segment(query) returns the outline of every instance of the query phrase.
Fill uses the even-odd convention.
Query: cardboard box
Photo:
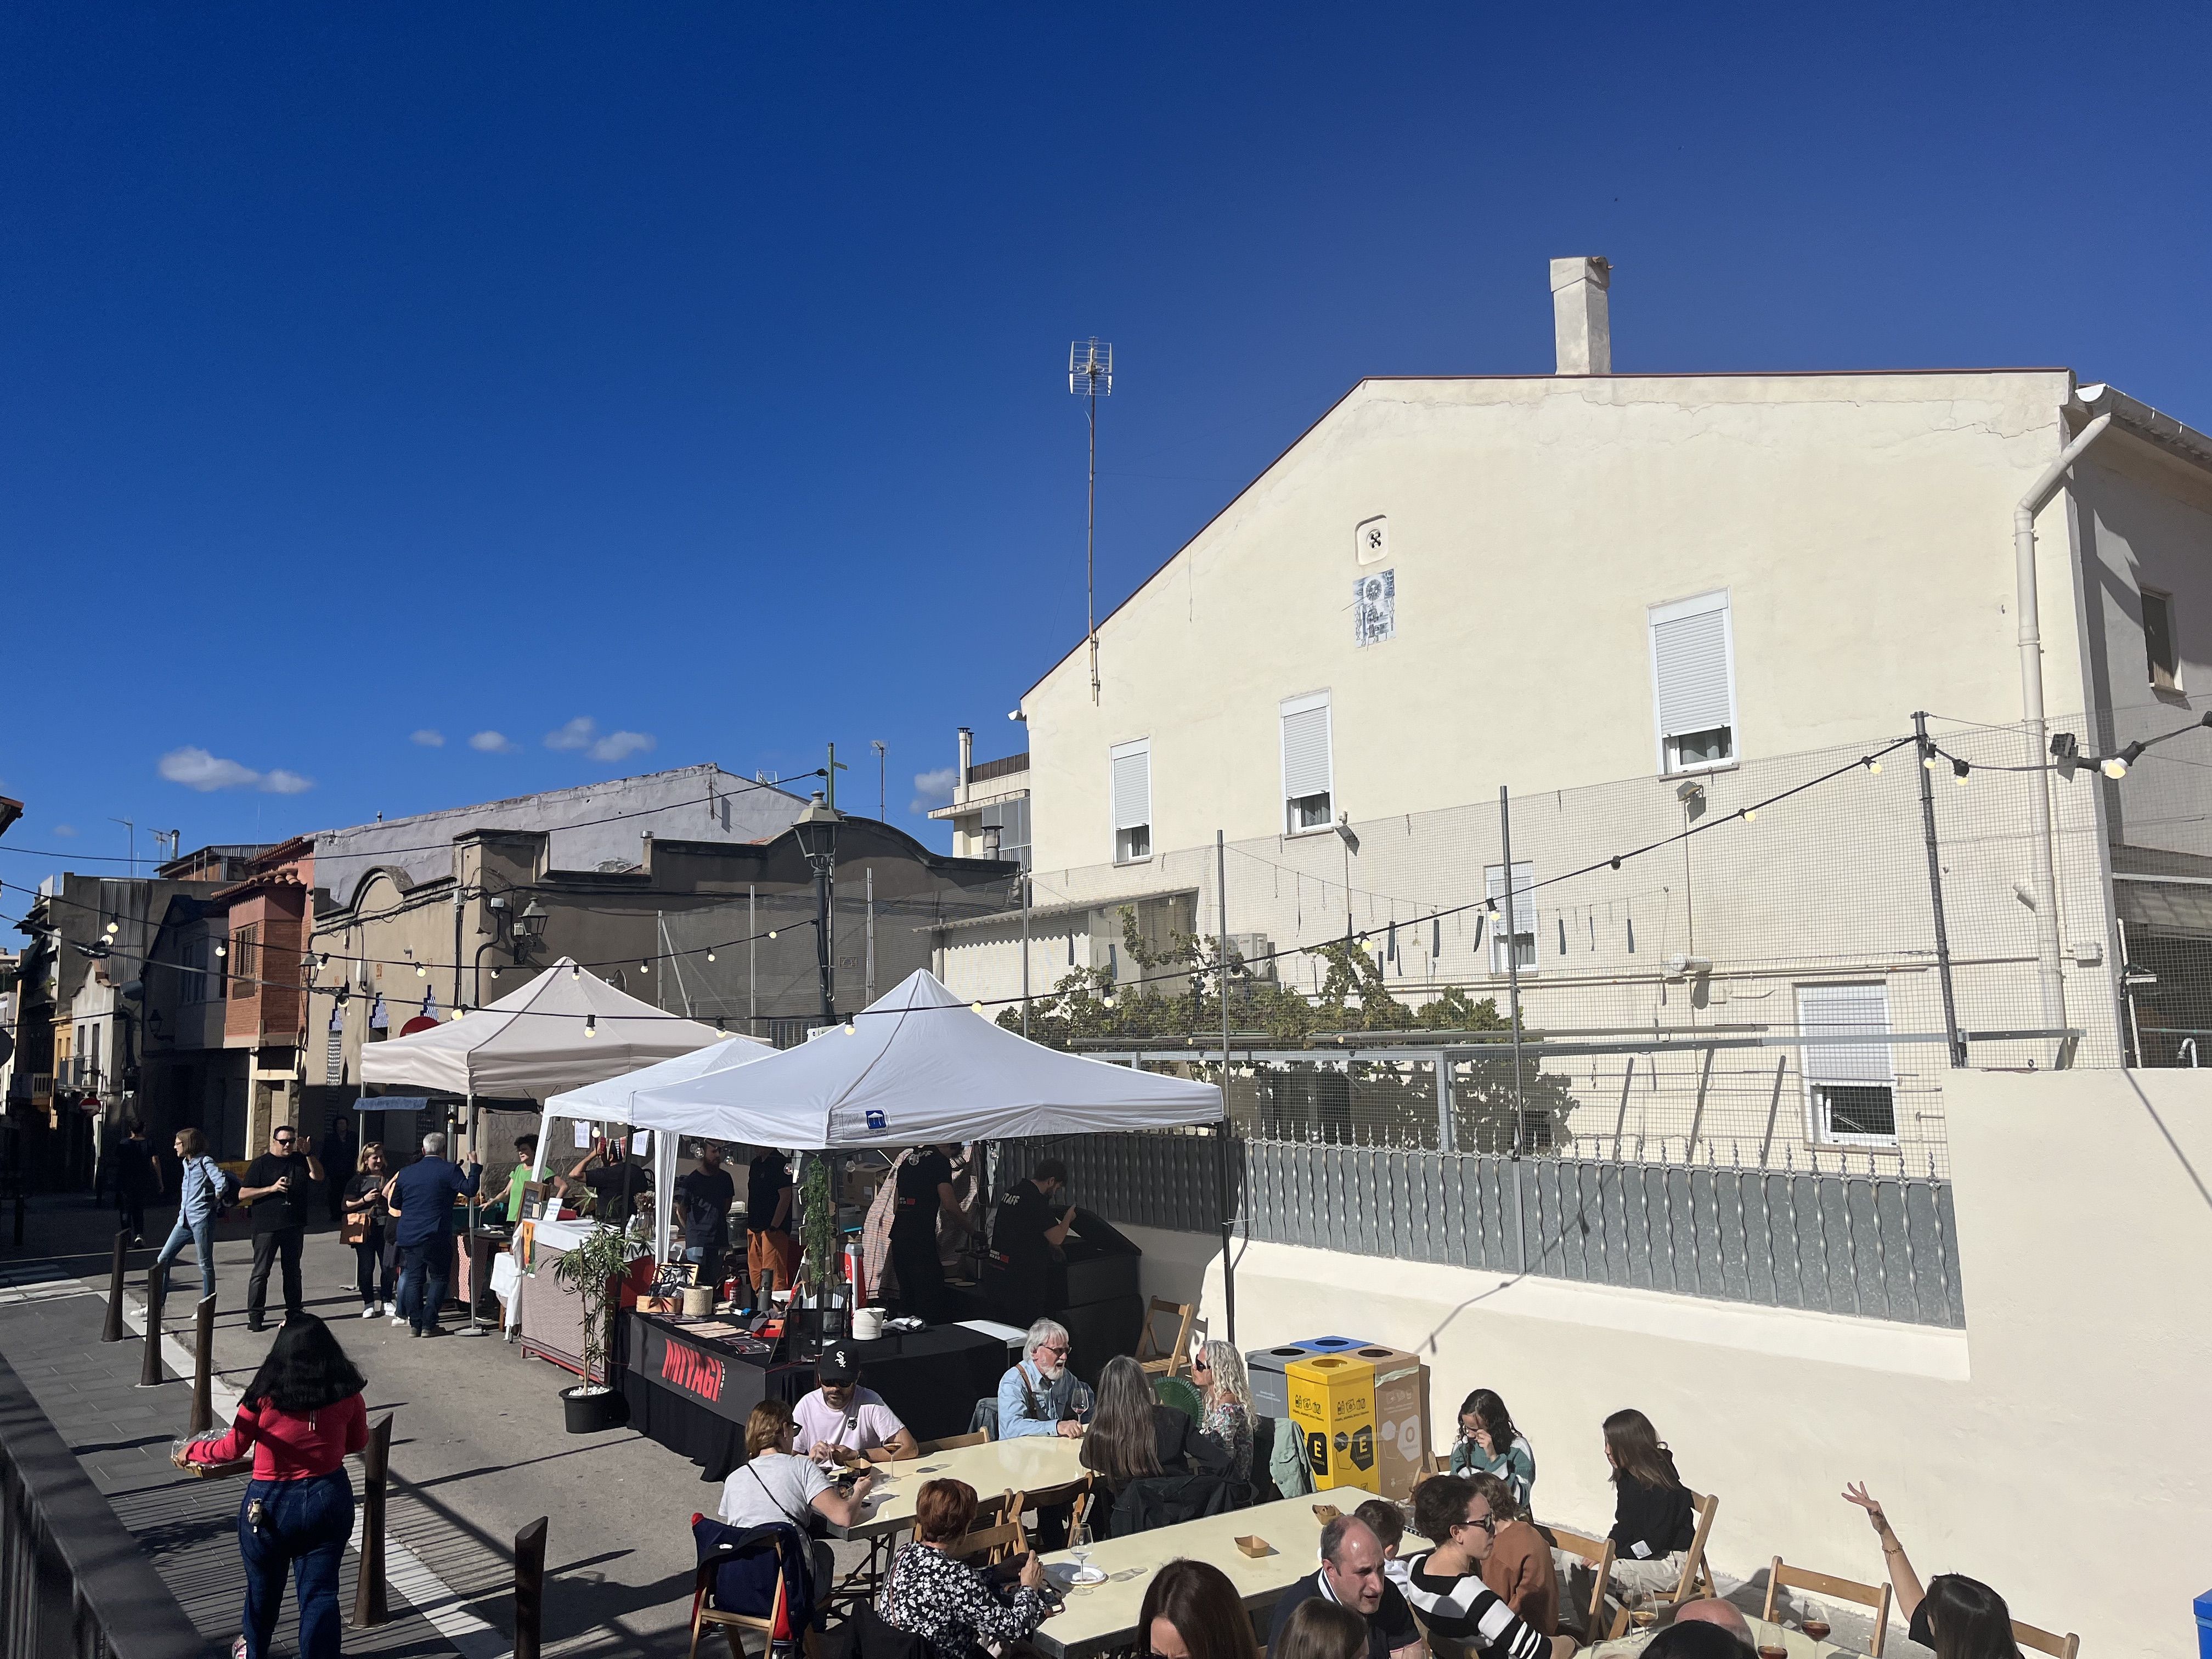
[[[1409,1500],[1430,1452],[1429,1373],[1425,1364],[1414,1354],[1370,1343],[1356,1348],[1348,1355],[1374,1366],[1374,1406],[1377,1463],[1382,1496],[1395,1500]]]
[[[1367,1361],[1338,1354],[1319,1354],[1291,1362],[1286,1368],[1291,1419],[1304,1437],[1307,1466],[1316,1489],[1353,1488],[1380,1494],[1374,1408],[1375,1367]]]

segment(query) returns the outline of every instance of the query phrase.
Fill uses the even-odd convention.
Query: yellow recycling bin
[[[1316,1489],[1354,1488],[1380,1494],[1381,1487],[1376,1448],[1374,1391],[1376,1367],[1366,1360],[1327,1353],[1291,1362],[1285,1367],[1291,1419],[1303,1437],[1307,1467]]]

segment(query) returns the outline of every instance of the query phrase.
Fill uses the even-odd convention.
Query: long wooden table
[[[1091,1586],[1073,1586],[1073,1553],[1060,1552],[1044,1558],[1048,1576],[1066,1597],[1066,1610],[1047,1620],[1030,1640],[1051,1659],[1076,1659],[1133,1645],[1144,1595],[1155,1572],[1171,1560],[1186,1558],[1205,1560],[1226,1573],[1251,1613],[1267,1613],[1295,1582],[1317,1570],[1322,1522],[1314,1511],[1317,1504],[1329,1504],[1347,1513],[1369,1493],[1350,1492],[1298,1497],[1098,1543],[1087,1551],[1091,1565],[1109,1575],[1105,1582]],[[1235,1539],[1253,1534],[1267,1541],[1274,1553],[1255,1559],[1243,1553]],[[1426,1540],[1408,1531],[1401,1547],[1401,1556],[1427,1547]]]
[[[1800,1630],[1790,1629],[1747,1614],[1755,1646],[1778,1644],[1785,1648],[1792,1659],[1829,1659],[1830,1655],[1849,1659],[1857,1651],[1825,1640],[1816,1642]],[[1600,1644],[1591,1650],[1591,1659],[1626,1659],[1640,1652],[1656,1632],[1657,1626]],[[1921,1651],[1906,1643],[1905,1651]]]
[[[981,1502],[987,1505],[1007,1491],[1036,1492],[1081,1479],[1080,1441],[1054,1435],[1023,1437],[946,1449],[911,1461],[875,1465],[878,1481],[870,1494],[866,1517],[848,1528],[831,1526],[833,1534],[854,1540],[888,1537],[911,1527],[919,1492],[930,1480],[961,1480],[975,1489]]]

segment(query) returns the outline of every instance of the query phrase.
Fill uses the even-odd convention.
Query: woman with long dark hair
[[[1133,1480],[1198,1473],[1224,1477],[1232,1462],[1229,1449],[1212,1436],[1201,1431],[1182,1411],[1156,1402],[1143,1370],[1133,1358],[1117,1355],[1102,1368],[1092,1423],[1081,1441],[1080,1462],[1097,1475],[1090,1514],[1094,1535],[1107,1534],[1115,1499]]]
[[[1505,1482],[1517,1506],[1525,1510],[1530,1508],[1535,1470],[1532,1447],[1516,1425],[1501,1396],[1489,1389],[1476,1389],[1467,1396],[1459,1411],[1460,1437],[1450,1455],[1449,1473],[1459,1475],[1492,1474]]]
[[[1156,1659],[1260,1659],[1250,1617],[1235,1585],[1219,1568],[1204,1561],[1184,1559],[1170,1562],[1155,1573],[1146,1591],[1137,1626],[1140,1647]]]
[[[1613,1413],[1603,1423],[1604,1445],[1616,1492],[1616,1521],[1610,1535],[1617,1547],[1612,1581],[1625,1591],[1667,1595],[1677,1589],[1694,1534],[1695,1513],[1692,1494],[1680,1480],[1672,1455],[1643,1412],[1631,1408]]]
[[[1941,1659],[2021,1659],[2007,1602],[1992,1587],[1960,1574],[1938,1574],[1924,1588],[1881,1505],[1862,1485],[1846,1485],[1844,1498],[1865,1510],[1881,1541],[1898,1612],[1908,1620],[1910,1639],[1933,1649]]]
[[[246,1390],[230,1431],[216,1440],[189,1443],[175,1456],[179,1467],[232,1463],[252,1451],[253,1468],[240,1506],[239,1533],[246,1578],[244,1631],[232,1651],[246,1659],[264,1659],[281,1611],[288,1568],[295,1578],[300,1603],[300,1647],[302,1659],[336,1659],[340,1652],[339,1569],[355,1520],[355,1498],[343,1459],[366,1445],[365,1380],[323,1321],[301,1313],[286,1318],[267,1356]]]

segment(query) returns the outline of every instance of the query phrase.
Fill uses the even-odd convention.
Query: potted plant
[[[585,1375],[580,1384],[562,1390],[568,1432],[582,1434],[618,1426],[627,1419],[627,1403],[611,1382],[610,1364],[620,1304],[619,1286],[632,1259],[641,1251],[623,1230],[602,1226],[592,1230],[578,1246],[561,1255],[554,1268],[556,1280],[576,1291],[583,1308],[581,1335]]]
[[[817,1346],[847,1334],[848,1314],[842,1296],[842,1240],[838,1224],[833,1163],[830,1154],[823,1152],[809,1156],[801,1181],[801,1239],[804,1254],[799,1279],[810,1306],[811,1317],[801,1328]]]

